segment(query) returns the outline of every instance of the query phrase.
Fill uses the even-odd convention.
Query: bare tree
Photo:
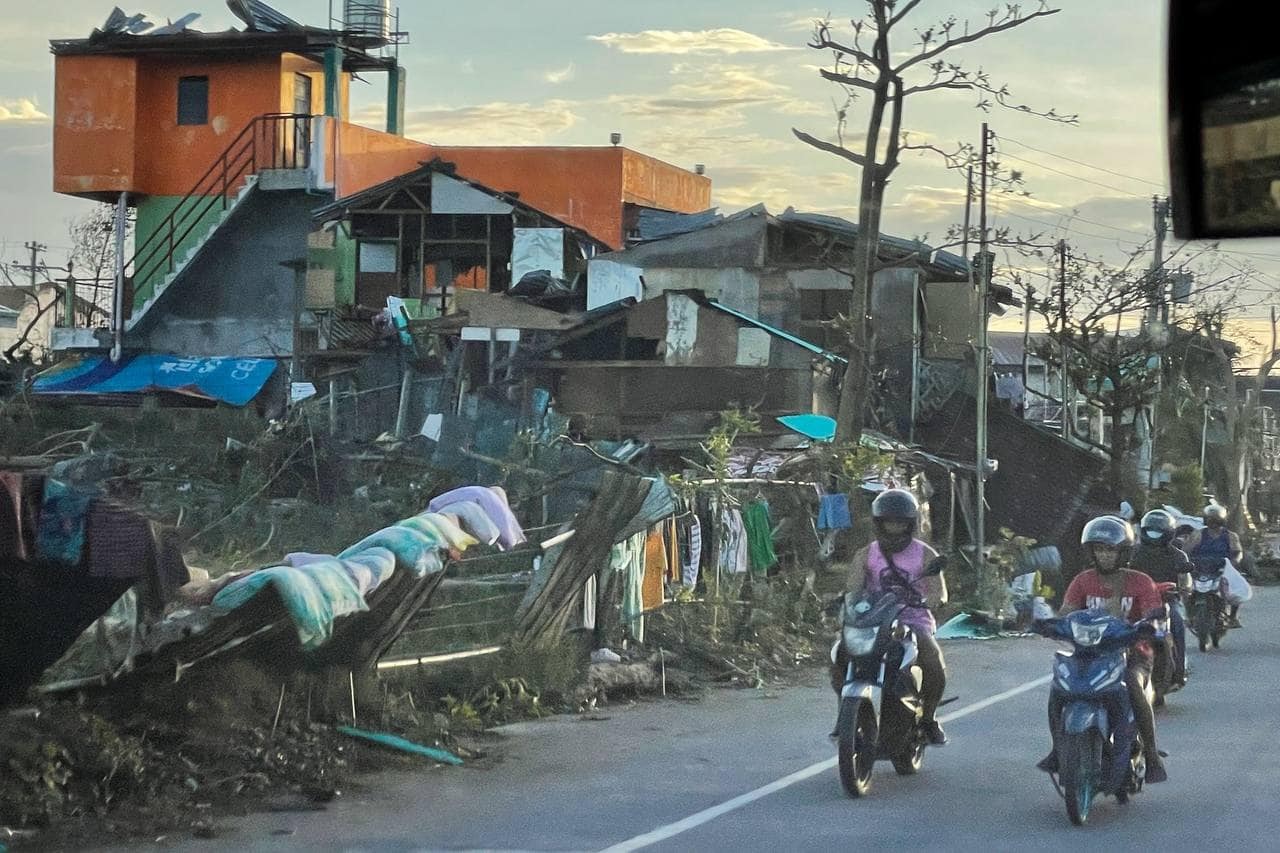
[[[15,279],[9,265],[0,265],[0,274],[5,280],[5,286],[22,294],[36,305],[36,310],[11,345],[4,350],[2,354],[5,361],[11,363],[35,363],[43,361],[48,354],[45,343],[31,339],[33,334],[46,314],[57,307],[60,302],[60,291],[55,288],[48,288],[47,270],[45,281],[34,286],[19,284]],[[52,293],[52,297],[42,301],[41,294],[42,289]]]
[[[1274,305],[1270,312],[1270,347],[1264,353],[1257,369],[1247,380],[1242,380],[1235,370],[1235,358],[1237,351],[1224,336],[1222,322],[1209,325],[1207,336],[1218,369],[1216,386],[1220,395],[1218,402],[1225,424],[1227,441],[1214,447],[1215,460],[1225,476],[1220,484],[1223,495],[1222,503],[1229,509],[1232,528],[1245,531],[1251,524],[1248,502],[1253,476],[1252,467],[1262,396],[1268,378],[1280,361],[1280,346],[1277,313]]]
[[[907,59],[897,59],[892,46],[894,34],[909,24],[905,21],[922,0],[866,0],[869,10],[864,18],[851,20],[848,38],[836,38],[830,20],[817,22],[810,47],[833,55],[832,67],[820,70],[822,78],[839,86],[845,99],[836,105],[836,138],[833,143],[793,128],[798,139],[861,168],[858,233],[852,282],[850,353],[840,396],[837,437],[842,441],[855,440],[863,428],[869,380],[870,342],[870,285],[878,260],[881,216],[887,186],[904,150],[929,151],[942,155],[952,168],[974,160],[973,145],[962,145],[950,153],[930,144],[911,144],[903,130],[904,108],[907,97],[945,91],[967,91],[978,95],[977,107],[985,111],[997,106],[1058,121],[1074,122],[1077,117],[1039,111],[1014,102],[1007,86],[994,84],[984,70],[971,70],[946,58],[954,50],[1058,12],[1043,3],[1030,13],[1014,3],[988,13],[985,23],[975,26],[950,16],[924,29],[913,28],[915,49]],[[869,94],[866,129],[860,152],[845,145],[850,111],[857,100]]]
[[[112,309],[112,287],[116,262],[115,255],[115,205],[104,203],[96,205],[88,212],[68,222],[68,234],[72,248],[68,258],[68,267],[76,270],[77,296],[85,301],[78,307],[87,312],[89,323],[108,320]]]
[[[1197,283],[1188,297],[1192,305],[1167,323],[1126,324],[1126,318],[1135,319],[1147,314],[1160,289],[1152,287],[1153,277],[1160,275],[1139,265],[1145,249],[1139,247],[1119,267],[1073,253],[1062,272],[1062,293],[1032,300],[1032,308],[1043,317],[1049,335],[1034,353],[1053,369],[1064,372],[1075,395],[1101,411],[1111,427],[1110,441],[1075,435],[1108,455],[1111,481],[1117,489],[1131,495],[1145,490],[1145,484],[1137,483],[1134,457],[1141,427],[1154,428],[1147,417],[1173,368],[1184,371],[1190,352],[1203,348],[1220,318],[1239,308],[1233,289],[1249,277],[1248,271],[1232,270],[1222,274],[1211,249],[1186,259],[1186,264],[1201,261]],[[1020,289],[1026,284],[1021,276],[1014,277]],[[1070,419],[1065,400],[1063,416]]]

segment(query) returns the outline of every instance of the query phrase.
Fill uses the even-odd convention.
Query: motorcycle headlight
[[[1074,621],[1071,626],[1073,638],[1076,644],[1083,647],[1090,647],[1095,646],[1102,640],[1107,627],[1107,623],[1095,624],[1087,624]]]
[[[846,652],[851,656],[857,657],[870,654],[874,649],[879,629],[875,627],[868,628],[844,627],[842,637]]]
[[[1197,593],[1208,593],[1216,591],[1220,585],[1216,578],[1210,578],[1203,577],[1194,579],[1194,587]]]

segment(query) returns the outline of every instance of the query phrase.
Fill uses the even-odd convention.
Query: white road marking
[[[831,758],[806,767],[763,786],[669,824],[611,846],[600,853],[627,853],[645,848],[677,836],[779,791],[817,775],[831,770],[837,765],[837,758]],[[945,723],[971,715],[991,706],[1044,686],[1049,683],[1051,676],[1044,676],[963,707],[951,713],[938,717],[939,722]]]

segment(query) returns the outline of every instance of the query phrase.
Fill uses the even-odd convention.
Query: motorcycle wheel
[[[866,701],[861,701],[854,712],[842,715],[838,733],[838,766],[840,779],[845,792],[852,798],[861,798],[870,792],[872,771],[877,755],[876,731],[874,713]]]
[[[1066,810],[1073,825],[1082,826],[1086,824],[1092,803],[1097,793],[1102,766],[1102,740],[1096,729],[1085,733],[1061,735],[1058,743],[1059,779],[1066,803]]]
[[[1223,636],[1222,632],[1215,632],[1212,636],[1212,647],[1217,650],[1220,646],[1220,643]]]
[[[1210,640],[1206,636],[1202,635],[1198,639],[1198,646],[1201,653],[1205,653],[1209,650]]]
[[[898,775],[907,776],[917,774],[922,767],[926,746],[922,735],[916,735],[910,743],[897,755],[892,758],[892,764]]]

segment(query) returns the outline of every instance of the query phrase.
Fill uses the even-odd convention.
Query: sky
[[[776,0],[649,0],[643,3],[554,0],[473,0],[460,4],[416,1],[402,5],[401,28],[412,34],[400,57],[408,72],[408,135],[425,141],[448,144],[608,144],[610,132],[621,132],[624,145],[685,167],[704,164],[713,184],[713,202],[726,213],[761,201],[778,213],[789,207],[856,218],[858,169],[794,139],[792,127],[830,139],[839,91],[816,74],[831,57],[807,47],[814,19],[830,12],[838,34],[848,34],[838,23],[865,8],[861,0],[843,0],[824,8]],[[903,129],[946,148],[960,141],[977,142],[983,119],[991,124],[1003,164],[1023,171],[1029,198],[992,197],[992,224],[1054,240],[1062,236],[1081,251],[1118,258],[1148,240],[1152,225],[1151,196],[1167,188],[1163,92],[1165,3],[1154,0],[1061,0],[1061,12],[948,54],[1011,88],[1013,102],[1080,116],[1077,125],[1058,124],[1000,109],[983,114],[969,92],[940,92],[909,98]],[[112,0],[62,0],[7,9],[0,31],[0,214],[0,262],[18,260],[24,240],[49,244],[48,264],[61,264],[68,247],[67,222],[89,204],[51,193],[52,60],[48,39],[86,36],[111,10]],[[963,218],[964,178],[928,155],[908,155],[890,183],[883,227],[888,234],[937,239]],[[1226,242],[1218,267],[1252,265],[1264,274],[1246,295],[1255,315],[1265,310],[1280,279],[1280,240]],[[239,24],[219,0],[149,0],[143,7],[123,6],[161,22],[195,10],[203,14],[193,27],[212,31]],[[923,29],[944,15],[981,22],[992,0],[925,0],[906,21]],[[353,85],[353,118],[379,127],[384,80],[372,75],[370,83]],[[277,9],[303,22],[324,25],[330,0],[277,0]],[[914,49],[913,27],[903,27],[893,54],[905,58]],[[1044,270],[1042,261],[1017,261],[1034,274]],[[1193,246],[1174,255],[1175,264],[1195,251]],[[855,105],[850,120],[855,130],[862,114]]]

